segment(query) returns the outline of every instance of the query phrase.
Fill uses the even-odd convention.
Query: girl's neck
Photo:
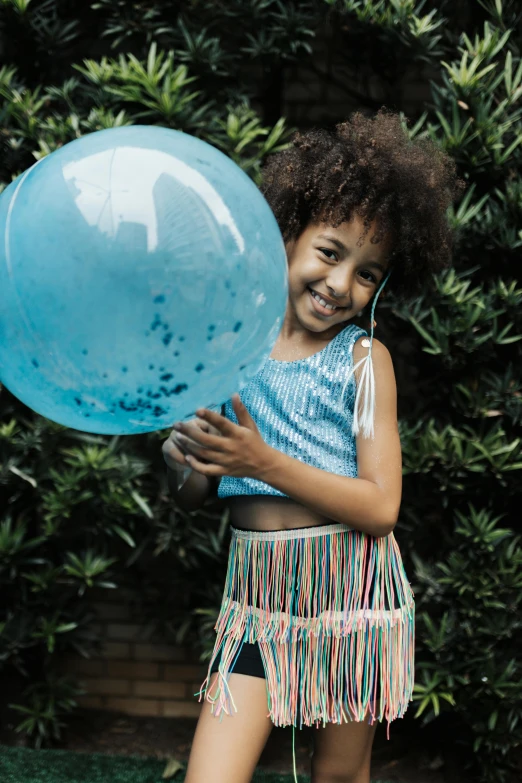
[[[332,339],[350,324],[355,322],[355,318],[336,324],[321,331],[313,332],[294,321],[290,322],[285,319],[277,340],[290,345],[311,345],[329,342]]]
[[[313,333],[307,330],[296,331],[295,329],[290,332],[285,333],[284,325],[273,347],[270,358],[279,361],[294,361],[307,358],[320,351],[345,328],[354,321],[350,320],[336,325],[338,329],[334,332],[330,329],[317,333]]]

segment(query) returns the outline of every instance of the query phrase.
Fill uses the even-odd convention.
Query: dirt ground
[[[72,751],[130,755],[160,758],[174,757],[181,761],[187,761],[196,724],[196,719],[177,719],[123,716],[117,713],[81,709],[70,719],[62,741],[57,747]],[[398,721],[392,725],[390,742],[386,740],[386,730],[384,725],[379,726],[374,745],[372,772],[372,779],[381,780],[391,783],[449,783],[455,779],[437,753],[418,750],[419,746],[399,725],[402,721]],[[292,729],[274,728],[259,762],[259,767],[275,772],[291,774],[292,766]],[[312,732],[318,730],[306,728],[296,734],[296,756],[298,772],[309,774],[309,762],[312,746]],[[21,739],[4,726],[0,734],[0,743],[11,745],[21,744]]]

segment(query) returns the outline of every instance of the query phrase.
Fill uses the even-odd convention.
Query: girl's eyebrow
[[[343,243],[339,240],[331,236],[322,234],[317,236],[319,237],[317,238],[321,238],[326,240],[329,241],[335,245],[342,251],[347,252],[347,249]]]
[[[364,263],[364,266],[377,268],[383,272],[383,274],[386,270],[384,266],[380,263],[376,261],[370,261]]]
[[[317,237],[326,240],[337,246],[341,251],[346,253],[348,252],[346,246],[339,240],[331,236],[322,234]],[[380,263],[376,261],[369,261],[364,263],[365,266],[377,268],[384,273],[386,270],[384,266]]]

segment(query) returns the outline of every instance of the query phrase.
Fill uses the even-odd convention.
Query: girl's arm
[[[217,486],[220,480],[213,477],[204,476],[200,473],[193,471],[178,491],[178,486],[179,474],[178,470],[167,467],[167,478],[169,490],[172,497],[180,508],[186,511],[195,511],[202,507],[207,499],[217,493]]]
[[[375,415],[373,440],[357,436],[358,478],[340,476],[305,464],[274,449],[270,449],[270,458],[266,460],[264,470],[257,477],[290,497],[324,516],[373,536],[381,537],[391,534],[396,524],[400,506],[402,487],[402,461],[397,419],[397,397],[396,384],[392,361],[388,349],[377,340],[373,339],[372,352],[375,376]],[[354,346],[354,363],[367,354],[367,349],[362,347],[359,339]]]

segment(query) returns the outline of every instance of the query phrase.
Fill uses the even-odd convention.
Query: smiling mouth
[[[339,306],[333,306],[326,302],[319,294],[310,287],[307,289],[314,302],[315,308],[318,311],[322,314],[327,315],[331,315],[339,310],[346,309]]]

